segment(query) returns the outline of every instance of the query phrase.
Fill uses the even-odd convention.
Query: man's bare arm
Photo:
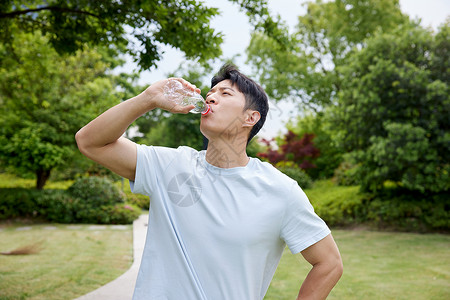
[[[336,284],[340,278],[343,272],[343,266],[340,254],[336,244],[331,234],[320,241],[301,252],[303,256],[313,267],[307,276],[300,289],[297,300],[315,299],[325,299]]]
[[[182,107],[166,100],[163,95],[163,88],[167,80],[161,80],[147,88],[144,92],[111,108],[82,128],[76,133],[75,138],[78,146],[81,153],[123,177],[134,180],[135,176],[137,156],[136,151],[136,145],[131,141],[121,136],[132,123],[132,122],[145,113],[157,107],[176,113],[188,113],[194,106]],[[177,79],[193,90],[200,91],[183,79]]]

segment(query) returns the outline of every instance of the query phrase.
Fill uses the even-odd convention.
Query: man
[[[201,131],[209,140],[207,150],[199,152],[189,147],[169,148],[138,145],[121,136],[136,118],[153,109],[159,108],[175,113],[188,113],[194,106],[182,107],[166,99],[162,92],[167,79],[156,82],[139,95],[110,109],[81,129],[75,136],[80,150],[83,154],[129,180],[134,192],[146,194],[151,197],[147,238],[133,299],[223,299],[238,300],[263,299],[286,245],[295,253],[301,253],[313,267],[301,286],[297,299],[325,299],[342,274],[342,263],[339,252],[327,226],[314,212],[306,196],[296,182],[275,169],[269,164],[247,156],[246,149],[248,142],[262,127],[268,111],[267,96],[261,87],[230,65],[225,65],[212,80],[212,87],[206,98],[212,112],[201,116]],[[200,90],[183,79],[177,78],[187,88],[200,93]]]

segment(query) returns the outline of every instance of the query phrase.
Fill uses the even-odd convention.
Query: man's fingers
[[[196,107],[193,105],[183,106],[179,105],[175,105],[170,111],[173,113],[187,114],[188,113],[193,109]]]
[[[183,85],[184,86],[191,90],[195,92],[200,93],[200,89],[198,88],[194,85],[188,81],[182,78],[168,78],[170,79],[174,79],[180,81]]]

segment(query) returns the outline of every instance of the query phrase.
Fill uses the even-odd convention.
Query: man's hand
[[[155,108],[159,108],[173,113],[182,113],[186,114],[195,107],[194,105],[184,106],[179,105],[174,102],[167,99],[164,95],[164,88],[169,80],[176,80],[180,82],[183,86],[185,88],[196,93],[200,93],[200,89],[199,89],[187,81],[181,78],[171,78],[167,79],[164,79],[157,82],[148,87],[144,92],[146,96]]]
[[[300,289],[297,300],[315,299],[325,299],[336,284],[340,278],[343,272],[343,266],[340,254],[336,244],[331,234],[301,252],[303,256],[313,267],[307,276]]]

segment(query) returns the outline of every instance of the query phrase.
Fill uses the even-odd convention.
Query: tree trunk
[[[37,180],[36,183],[36,187],[38,190],[42,190],[47,180],[49,179],[51,170],[46,170],[40,169],[36,171]]]

